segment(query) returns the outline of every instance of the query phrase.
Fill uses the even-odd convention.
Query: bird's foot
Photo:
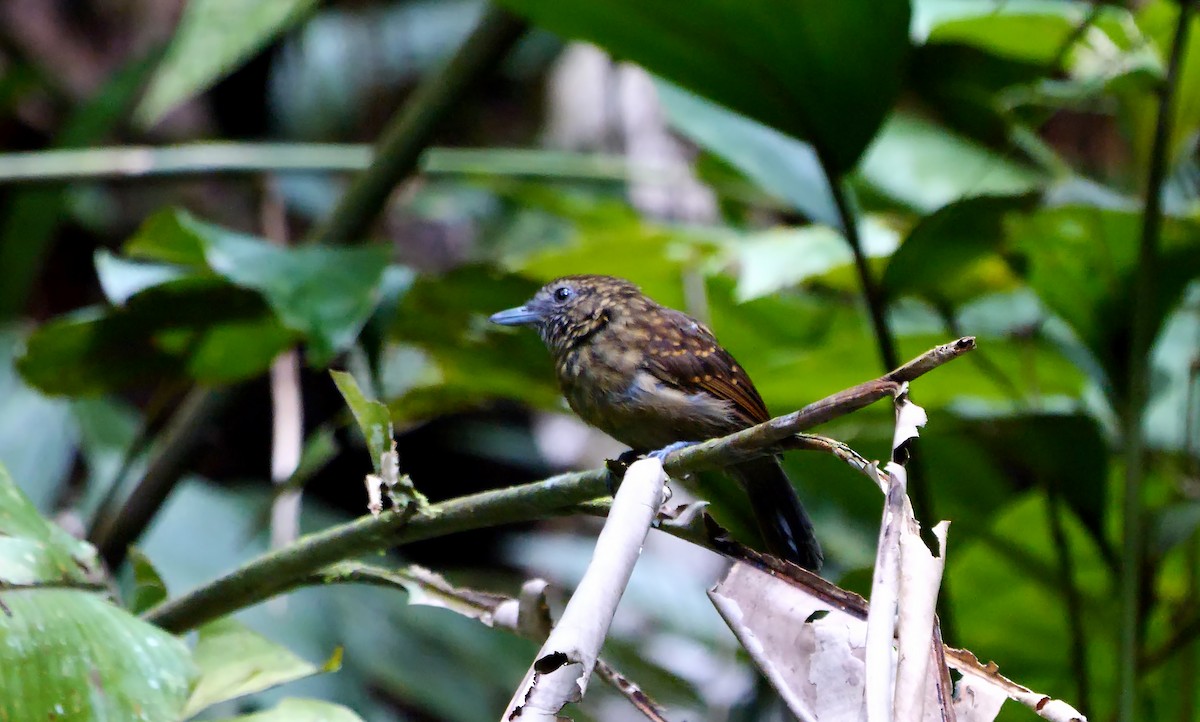
[[[648,457],[657,459],[661,462],[665,462],[666,457],[670,454],[695,445],[700,442],[690,441],[679,441],[645,455]]]

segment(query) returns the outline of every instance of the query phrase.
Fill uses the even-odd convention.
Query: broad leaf
[[[6,692],[0,697],[0,718],[15,720],[69,720],[80,722],[141,719],[165,722],[178,721],[194,670],[188,650],[178,639],[116,607],[96,592],[57,588],[43,588],[5,592],[0,624],[0,684]]]
[[[928,121],[903,113],[896,113],[887,122],[861,162],[857,173],[872,189],[918,211],[929,212],[961,198],[991,195],[1023,195],[1039,188],[1048,180],[1036,170],[1013,161],[969,140],[952,134]]]
[[[1024,276],[1045,303],[1070,325],[1107,374],[1107,382],[1117,401],[1123,398],[1127,381],[1128,345],[1132,333],[1133,281],[1136,269],[1142,216],[1132,211],[1098,209],[1084,205],[1045,209],[1023,215],[1010,216],[1005,225],[1011,250],[1023,258]],[[1186,284],[1200,273],[1200,228],[1195,223],[1167,218],[1163,225],[1161,251],[1150,312],[1155,336],[1169,311],[1178,301]]]
[[[0,689],[0,720],[64,720],[143,719],[167,722],[178,719],[192,676],[191,658],[182,642],[112,604],[96,591],[99,565],[94,549],[41,518],[0,466],[0,636]]]
[[[306,247],[284,248],[260,239],[200,221],[181,211],[164,211],[150,218],[125,247],[130,256],[202,266],[233,284],[260,293],[284,326],[307,337],[310,362],[319,366],[328,363],[334,354],[350,346],[380,298],[379,285],[390,253],[383,245],[351,248]]]
[[[226,383],[255,376],[265,371],[276,354],[295,341],[295,334],[281,327],[259,296],[214,278],[189,278],[150,288],[130,298],[122,308],[86,308],[46,323],[29,336],[24,353],[15,363],[27,382],[47,393],[78,395],[99,393],[162,379],[188,377],[203,383]]]
[[[814,145],[834,175],[850,170],[873,136],[898,93],[908,46],[909,4],[904,0],[750,0],[738,4],[714,0],[639,2],[635,0],[606,0],[579,4],[545,0],[506,0],[502,3],[559,35],[591,41],[611,52],[733,110]]]
[[[771,194],[785,201],[815,222],[832,227],[840,227],[840,221],[827,177],[815,150],[807,143],[702,98],[672,84],[662,81],[658,83],[659,97],[673,126],[697,144],[722,159]]]
[[[987,293],[1011,289],[1018,280],[1000,254],[1004,244],[1003,221],[1005,213],[1029,203],[1020,197],[989,197],[981,196],[952,203],[924,218],[915,226],[899,249],[892,255],[883,278],[884,291],[893,298],[908,294],[918,295],[935,303],[953,306]]]
[[[276,36],[304,18],[316,4],[316,0],[275,0],[266,3],[249,0],[189,0],[175,36],[137,110],[137,118],[145,125],[152,125],[175,106],[208,87],[262,48]]]
[[[334,671],[340,667],[341,653],[340,649],[320,668],[298,657],[287,649],[264,638],[231,619],[223,618],[201,627],[197,644],[193,654],[199,670],[199,678],[187,701],[184,716],[190,716],[216,703],[233,699],[324,672]]]

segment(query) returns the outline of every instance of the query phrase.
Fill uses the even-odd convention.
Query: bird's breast
[[[583,346],[564,355],[557,364],[560,385],[570,407],[585,421],[635,449],[652,450],[680,441],[699,441],[736,430],[729,403],[702,392],[689,393],[663,383],[644,368],[642,354],[635,349],[613,344],[608,347]]]

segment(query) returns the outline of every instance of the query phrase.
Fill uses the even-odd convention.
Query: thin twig
[[[299,536],[302,490],[299,486],[285,486],[294,474],[300,463],[304,441],[303,428],[304,422],[300,356],[297,347],[291,347],[280,353],[273,361],[269,371],[272,413],[271,458],[271,481],[279,491],[271,504],[271,548],[278,548],[295,541]],[[277,185],[269,178],[264,179],[260,215],[264,236],[271,242],[285,248],[289,242],[286,208]]]
[[[1178,20],[1160,98],[1150,159],[1133,302],[1132,340],[1129,346],[1129,371],[1127,397],[1123,415],[1126,479],[1123,503],[1124,521],[1121,579],[1121,620],[1118,689],[1118,720],[1133,722],[1138,715],[1137,662],[1140,656],[1143,616],[1141,601],[1144,544],[1142,484],[1144,473],[1144,441],[1141,429],[1149,388],[1149,352],[1157,325],[1155,314],[1162,206],[1162,193],[1169,166],[1169,142],[1172,134],[1175,97],[1180,75],[1180,64],[1186,47],[1195,1],[1180,2]]]
[[[189,457],[200,441],[202,429],[223,409],[231,394],[230,390],[197,387],[185,397],[164,429],[145,472],[126,500],[118,515],[100,516],[88,536],[109,568],[114,570],[124,561],[129,545],[137,539],[159,509],[182,474]]]
[[[1070,637],[1071,665],[1075,679],[1077,704],[1084,709],[1090,709],[1090,689],[1087,647],[1087,634],[1084,623],[1084,612],[1082,596],[1077,583],[1072,555],[1062,520],[1063,513],[1057,479],[1047,485],[1047,513],[1049,526],[1058,561],[1059,587],[1063,600]]]
[[[182,632],[273,596],[293,581],[330,564],[397,545],[473,529],[518,522],[558,514],[570,513],[576,505],[607,495],[611,480],[607,469],[559,475],[542,481],[469,495],[430,506],[410,516],[387,512],[376,517],[368,516],[303,537],[293,544],[266,554],[193,591],[152,608],[142,615],[149,621],[173,632]],[[738,433],[668,454],[663,463],[669,472],[684,473],[744,458],[749,449],[769,450],[791,436],[864,407],[897,391],[901,381],[909,381],[975,348],[975,339],[967,337],[935,348],[881,378],[847,389],[795,412]]]

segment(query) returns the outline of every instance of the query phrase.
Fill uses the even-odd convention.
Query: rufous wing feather
[[[722,400],[729,401],[738,417],[747,427],[769,420],[770,416],[762,399],[747,374],[729,353],[719,345],[712,333],[705,327],[679,311],[668,311],[669,323],[656,325],[661,332],[651,339],[646,360],[647,370],[662,382],[688,392],[704,392]]]

